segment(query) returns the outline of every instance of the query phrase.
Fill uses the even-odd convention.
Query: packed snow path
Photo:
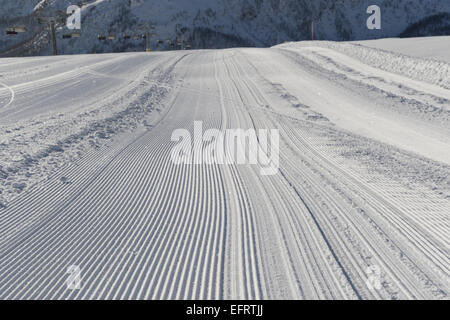
[[[450,187],[448,181],[450,172],[449,113],[450,90],[439,84],[379,69],[331,48],[284,46],[270,49],[240,49],[144,54],[99,55],[47,58],[1,60],[0,115],[3,136],[0,178],[6,191],[14,181],[31,181],[35,175],[20,178],[23,169],[43,176],[0,208],[0,298],[5,299],[427,299],[449,299]],[[280,129],[280,170],[275,176],[262,176],[255,165],[177,165],[171,162],[172,132],[180,127],[193,131],[194,121],[203,121],[203,129]],[[67,287],[68,267],[80,267],[81,288]],[[12,146],[30,155],[24,160],[11,161],[7,157],[18,152]],[[44,147],[39,139],[51,140]]]

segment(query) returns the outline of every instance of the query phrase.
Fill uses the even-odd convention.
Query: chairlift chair
[[[115,40],[115,36],[114,35],[110,35],[106,37],[108,38],[106,39],[111,40]]]
[[[102,41],[106,40],[106,37],[104,36],[98,35],[98,40]]]
[[[6,29],[6,34],[9,35],[17,35],[18,33],[22,33],[27,32],[27,30],[25,26],[14,26],[16,27],[11,27]]]
[[[6,32],[7,35],[13,36],[18,34],[17,32],[11,29],[7,29]]]
[[[14,29],[14,31],[18,33],[22,33],[27,32],[27,30],[25,26],[15,26]]]

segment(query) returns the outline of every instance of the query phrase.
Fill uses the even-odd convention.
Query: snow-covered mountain
[[[70,4],[76,4],[82,7],[82,26],[80,38],[62,39],[63,34],[69,32],[63,25],[57,30],[58,46],[59,52],[68,53],[111,52],[142,50],[145,42],[142,38],[133,39],[132,35],[143,35],[140,26],[146,24],[155,25],[154,36],[151,40],[152,50],[158,50],[176,48],[178,40],[182,40],[193,48],[218,48],[236,46],[269,46],[285,41],[311,39],[312,22],[314,22],[315,38],[323,40],[359,40],[398,36],[416,24],[436,16],[440,17],[440,33],[449,31],[450,19],[444,14],[450,12],[450,1],[436,0],[241,0],[80,0],[0,0],[0,26],[2,30],[0,37],[0,52],[9,55],[49,54],[51,50],[48,31],[37,23],[37,16],[49,16],[57,10],[65,11]],[[376,4],[381,8],[382,25],[380,30],[369,30],[366,25],[368,6]],[[28,32],[11,37],[6,35],[4,31],[10,25],[27,25]],[[98,41],[98,35],[116,35],[114,40]],[[421,31],[420,35],[432,35],[437,28],[426,28]],[[130,35],[131,39],[124,39],[122,34]],[[167,40],[173,42],[173,47]]]

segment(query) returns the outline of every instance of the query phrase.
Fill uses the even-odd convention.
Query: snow
[[[298,48],[315,46],[329,48],[342,53],[350,57],[357,59],[367,65],[386,71],[406,76],[412,79],[437,85],[446,89],[450,89],[450,64],[444,61],[440,61],[424,59],[382,50],[374,50],[368,47],[352,43],[343,45],[341,42],[317,41],[312,42],[306,41],[297,43],[281,45],[279,47],[291,47]],[[414,40],[409,41],[414,42]]]
[[[448,250],[450,243],[450,118],[448,78],[440,79],[448,70],[448,63],[348,43],[318,42],[289,43],[272,48],[258,48],[20,58],[0,59],[0,238],[0,299],[448,299],[450,288]],[[279,173],[262,177],[258,166],[241,164],[176,164],[171,161],[172,133],[178,129],[193,131],[195,121],[202,121],[204,129],[279,129]],[[67,286],[69,266],[80,267],[82,284],[74,291]],[[380,290],[367,287],[368,271],[374,266],[380,269]],[[192,146],[199,153],[207,144],[198,142]]]
[[[450,63],[450,36],[442,36],[438,37],[408,38],[404,39],[396,38],[389,38],[376,40],[358,41],[354,43],[370,47],[398,53],[409,56],[427,59],[431,59],[443,61]]]
[[[300,47],[296,46],[284,45],[280,48],[289,48],[289,52],[294,52],[292,64],[280,67],[282,71],[275,77],[268,78],[273,82],[281,83],[292,92],[302,96],[304,102],[318,111],[341,127],[361,135],[388,143],[450,165],[450,151],[448,144],[450,133],[448,125],[448,116],[450,108],[450,91],[442,87],[430,85],[388,72],[376,69],[340,53],[326,48],[315,47],[311,42],[309,47],[303,43]],[[325,77],[339,77],[335,86],[329,86],[324,90],[320,90],[323,80],[304,72],[287,79],[283,76],[297,64],[306,64],[311,63],[313,69],[317,64],[326,69]],[[368,94],[362,95],[342,91],[342,86],[351,86],[357,87],[367,86]],[[372,91],[381,91],[383,99],[367,99],[368,95],[372,95]],[[403,101],[403,106],[400,108],[388,102],[395,99]],[[279,60],[280,56],[274,56],[271,60]],[[416,121],[425,117],[428,121]]]

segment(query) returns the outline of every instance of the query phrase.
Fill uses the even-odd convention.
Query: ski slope
[[[440,36],[436,37],[426,37],[410,39],[391,38],[375,40],[357,41],[356,43],[369,47],[381,49],[415,57],[438,60],[450,62],[450,43],[449,36]]]
[[[448,299],[450,290],[449,264],[450,224],[450,90],[439,76],[449,65],[431,60],[417,65],[428,70],[422,80],[413,69],[398,67],[386,71],[366,56],[387,59],[385,52],[370,48],[370,56],[352,51],[352,43],[290,43],[268,49],[238,49],[0,59],[0,299]],[[203,129],[280,129],[280,166],[277,175],[262,176],[256,165],[187,164],[177,165],[171,162],[172,134],[179,127],[193,131],[194,121],[203,121]],[[81,287],[73,290],[67,284],[69,266],[80,267]],[[378,289],[367,285],[373,266],[380,270]]]

